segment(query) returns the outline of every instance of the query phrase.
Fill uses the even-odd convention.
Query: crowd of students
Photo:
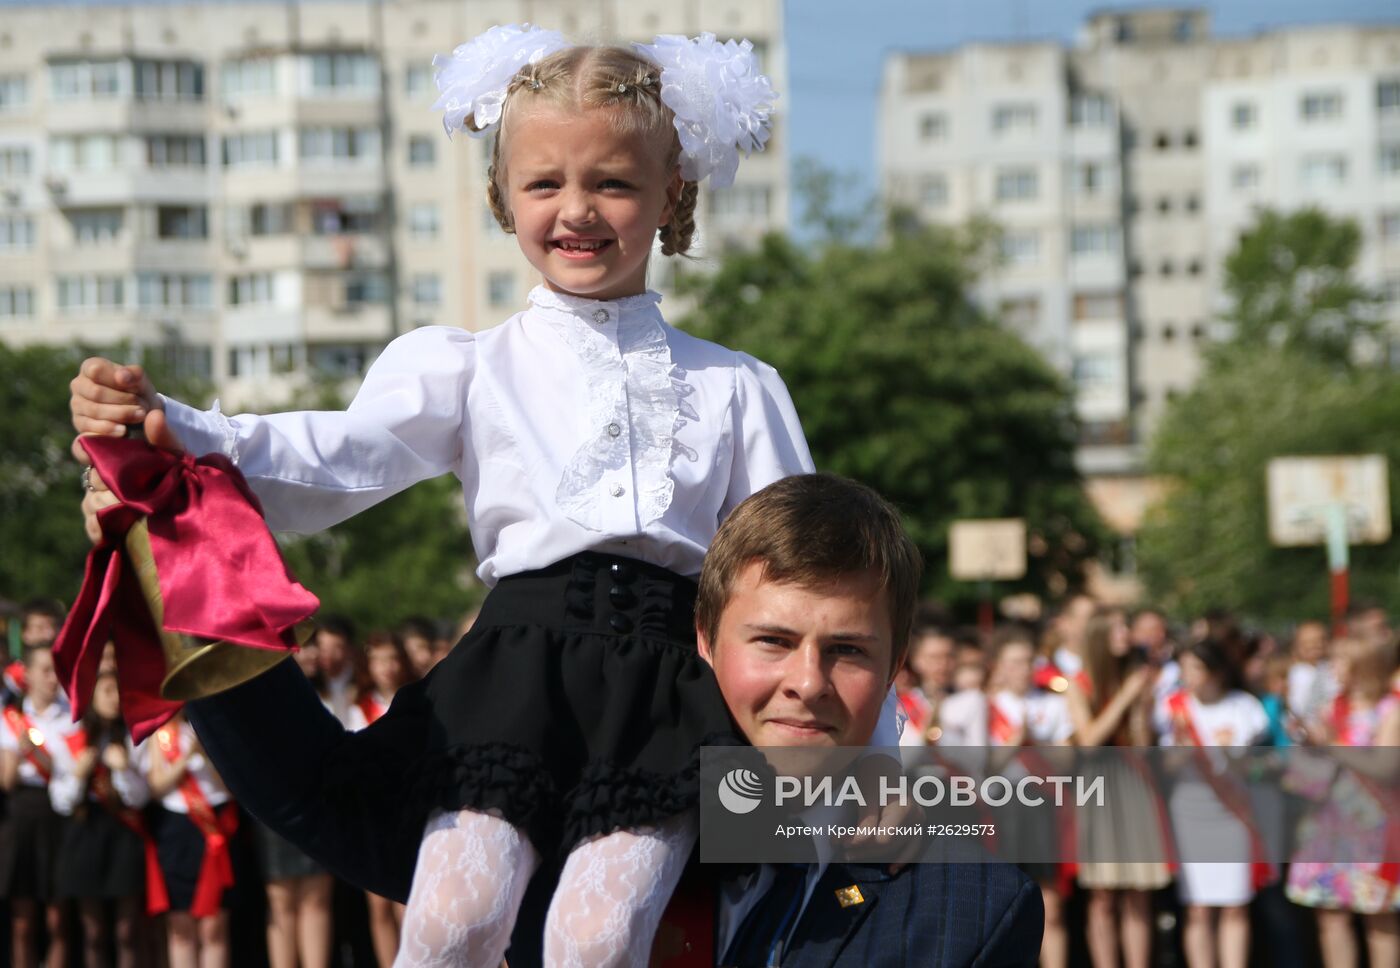
[[[74,725],[49,652],[63,616],[55,603],[31,602],[17,619],[20,657],[5,670],[0,770],[6,805],[0,832],[0,889],[8,906],[11,965],[212,966],[264,962],[273,966],[393,963],[404,909],[382,897],[354,895],[294,847],[239,812],[187,723],[178,717],[141,745],[133,745],[122,722],[114,667],[105,660],[88,714]],[[918,630],[896,684],[908,721],[902,743],[962,746],[1177,746],[1400,745],[1400,689],[1394,636],[1381,609],[1357,609],[1342,636],[1320,622],[1303,622],[1286,640],[1244,630],[1227,615],[1207,616],[1178,631],[1152,608],[1129,615],[1080,594],[1038,624],[1003,624],[987,635],[942,624],[932,612]],[[1398,866],[1299,860],[1261,884],[1249,863],[1080,863],[1071,879],[1054,864],[1025,865],[1041,884],[1047,915],[1041,963],[1049,968],[1079,962],[1140,968],[1183,956],[1187,965],[1318,964],[1334,966],[1400,964]],[[427,673],[462,632],[419,619],[359,638],[349,622],[326,617],[296,660],[328,709],[350,729],[362,729],[383,714],[400,686]],[[1140,778],[1114,777],[1117,809],[1145,817],[1156,807]],[[1081,836],[1137,837],[1135,857],[1159,827],[1139,822]],[[229,918],[265,921],[265,946],[233,936]],[[1176,823],[1200,821],[1173,798]]]
[[[929,621],[917,631],[897,688],[910,722],[903,743],[951,746],[1166,746],[1231,747],[1311,745],[1400,746],[1400,679],[1394,635],[1383,609],[1354,609],[1344,634],[1334,635],[1322,621],[1303,622],[1285,639],[1246,630],[1227,614],[1206,615],[1175,634],[1163,613],[1149,608],[1130,614],[1078,594],[1040,623],[1002,626],[987,636]],[[1380,840],[1355,854],[1377,862],[1346,864],[1298,857],[1267,872],[1263,864],[1143,861],[1078,864],[1071,878],[1057,865],[1026,865],[1042,886],[1047,916],[1041,962],[1048,968],[1085,960],[1099,968],[1121,964],[1136,968],[1182,958],[1187,965],[1241,968],[1247,964],[1354,966],[1364,951],[1370,965],[1400,965],[1400,864],[1381,864],[1386,846]],[[1172,833],[1214,824],[1248,829],[1221,806],[1228,792],[1178,786],[1164,804],[1144,778],[1125,766],[1109,779],[1112,821],[1078,825],[1080,855],[1169,858]],[[1330,807],[1312,820],[1318,835],[1364,829],[1360,818],[1332,815],[1342,809],[1376,809],[1372,790],[1330,791]]]
[[[358,897],[293,846],[240,812],[183,715],[176,717],[143,743],[134,746],[122,720],[114,659],[110,646],[98,676],[90,710],[76,725],[59,684],[50,650],[64,616],[57,603],[39,600],[26,604],[15,619],[19,657],[4,670],[0,774],[4,811],[0,831],[0,899],[8,906],[9,965],[36,966],[215,968],[221,965],[267,964],[275,968],[345,964],[390,966],[398,947],[403,907],[373,894]],[[428,673],[464,630],[421,619],[406,620],[395,631],[373,631],[361,639],[350,622],[327,616],[295,658],[326,706],[349,729],[362,729],[384,714],[399,687]]]

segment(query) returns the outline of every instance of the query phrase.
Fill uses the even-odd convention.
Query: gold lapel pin
[[[842,908],[846,908],[852,906],[862,904],[865,900],[858,886],[856,885],[851,885],[846,887],[838,889],[834,892],[837,900]]]

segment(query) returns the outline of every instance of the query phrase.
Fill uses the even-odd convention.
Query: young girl
[[[1158,703],[1155,718],[1162,746],[1242,747],[1260,744],[1268,734],[1269,720],[1260,700],[1239,688],[1240,674],[1223,643],[1210,638],[1194,642],[1183,651],[1179,659],[1181,688]],[[1176,889],[1187,914],[1183,940],[1189,967],[1219,965],[1223,968],[1245,968],[1249,959],[1250,935],[1249,905],[1262,882],[1254,863],[1234,859],[1227,862],[1183,862],[1180,867]],[[1169,805],[1173,827],[1180,833],[1179,842],[1193,840],[1200,845],[1197,855],[1218,849],[1238,856],[1249,853],[1251,833],[1247,824],[1254,824],[1247,792],[1228,776],[1210,783],[1200,770],[1216,768],[1204,761],[1175,783]]]
[[[51,805],[48,789],[54,770],[54,752],[73,728],[69,708],[60,695],[50,647],[42,645],[29,648],[24,655],[24,697],[21,703],[3,708],[4,725],[0,729],[0,785],[8,794],[7,814],[0,826],[0,897],[9,898],[12,918],[12,964],[18,968],[28,968],[39,964],[64,965],[66,956],[63,909],[57,901],[55,878],[58,850],[63,834],[63,822]],[[37,954],[42,914],[49,942],[46,956]]]
[[[1307,820],[1299,839],[1301,846],[1289,870],[1286,891],[1290,901],[1316,910],[1323,960],[1328,967],[1359,964],[1352,917],[1361,914],[1370,965],[1400,964],[1400,880],[1393,865],[1376,862],[1337,863],[1339,845],[1345,845],[1354,858],[1388,858],[1384,798],[1375,795],[1386,787],[1384,781],[1368,782],[1361,767],[1341,773],[1319,811]],[[1301,735],[1302,743],[1334,744],[1341,747],[1391,747],[1400,745],[1400,698],[1389,687],[1396,664],[1395,644],[1389,639],[1342,638],[1334,644],[1334,670],[1341,689],[1323,725]],[[1330,845],[1321,848],[1322,858],[1309,852],[1312,844]],[[1333,756],[1346,763],[1340,751]]]
[[[309,531],[329,526],[419,481],[451,471],[460,478],[482,580],[493,588],[469,633],[425,679],[402,690],[385,717],[354,738],[362,758],[413,782],[426,822],[403,929],[401,964],[498,964],[531,875],[546,860],[565,859],[543,930],[547,964],[644,964],[658,919],[697,836],[697,752],[706,741],[733,741],[726,704],[694,644],[693,597],[703,555],[721,520],[745,497],[776,479],[813,468],[789,395],[775,370],[746,355],[696,339],[666,324],[646,283],[647,262],[658,234],[665,256],[691,248],[699,180],[729,185],[740,154],[766,142],[772,89],[756,69],[749,45],[668,37],[645,49],[572,46],[556,33],[498,26],[438,62],[446,128],[482,134],[498,128],[487,179],[490,209],[543,279],[525,310],[484,333],[428,326],[395,339],[375,362],[347,412],[227,417],[160,398],[136,368],[89,360],[74,385],[75,427],[108,434],[145,417],[148,440],[232,455],[260,498],[271,528]],[[879,746],[896,746],[891,695]]]
[[[359,731],[366,728],[386,713],[395,694],[411,678],[409,658],[402,642],[396,635],[384,632],[371,632],[365,640],[365,675],[349,713],[348,729]],[[398,950],[405,906],[368,890],[365,895],[369,911],[371,937],[380,968],[390,968]]]
[[[999,634],[993,644],[986,704],[988,744],[996,747],[1066,746],[1074,731],[1065,697],[1034,686],[1035,644],[1029,632],[1011,628]],[[1068,934],[1064,917],[1064,893],[1057,864],[1035,863],[1020,865],[1040,884],[1045,913],[1044,931],[1040,959],[1041,968],[1065,968],[1069,962]],[[1027,811],[1018,816],[1021,824],[1013,824],[1007,835],[1012,840],[1020,833],[1025,843],[1039,845],[1055,842],[1057,818],[1042,810]],[[1034,754],[1022,758],[1026,768],[1039,772]]]
[[[179,713],[138,748],[146,766],[151,796],[161,805],[152,818],[160,864],[168,894],[167,932],[170,968],[217,968],[229,965],[229,914],[235,881],[234,858],[239,857],[233,841],[238,828],[238,809],[183,715]]]
[[[1108,816],[1081,823],[1077,833],[1079,853],[1078,883],[1088,891],[1087,935],[1091,958],[1096,968],[1110,968],[1119,964],[1119,939],[1127,968],[1148,968],[1151,952],[1150,892],[1166,885],[1171,877],[1167,863],[1136,858],[1167,857],[1166,817],[1159,809],[1156,794],[1144,777],[1127,763],[1112,762],[1106,776]],[[1086,623],[1082,649],[1083,669],[1070,677],[1066,697],[1074,728],[1073,743],[1082,747],[1151,745],[1150,719],[1154,669],[1147,665],[1133,665],[1127,625],[1121,612],[1099,608]],[[1115,862],[1113,858],[1134,858],[1134,862]]]

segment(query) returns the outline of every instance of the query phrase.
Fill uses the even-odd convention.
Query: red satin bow
[[[139,517],[145,515],[163,599],[165,627],[172,631],[268,649],[293,649],[292,627],[313,614],[319,604],[315,596],[291,578],[264,520],[258,500],[232,462],[218,453],[198,458],[170,453],[134,439],[86,435],[79,440],[100,476],[122,503],[97,513],[104,540],[88,554],[82,588],[54,646],[55,665],[78,720],[89,704],[103,648],[109,639],[116,643],[123,715],[136,742],[143,740],[173,715],[182,704],[159,698],[165,671],[164,653],[134,572],[121,552],[125,533]]]

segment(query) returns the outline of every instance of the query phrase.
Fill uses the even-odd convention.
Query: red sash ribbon
[[[367,725],[375,722],[387,712],[387,707],[378,702],[372,691],[367,690],[357,701],[357,705],[365,717]]]
[[[156,843],[139,810],[126,806],[115,789],[109,768],[99,758],[90,780],[90,791],[99,804],[142,840],[146,874],[146,911],[149,916],[156,916],[169,910],[168,893],[163,873],[160,867]],[[81,756],[88,747],[86,731],[80,729],[65,739],[75,760]]]
[[[1079,868],[1075,859],[1077,852],[1077,829],[1075,817],[1067,807],[1063,805],[1056,808],[1056,827],[1063,859],[1057,865],[1057,885],[1062,895],[1067,895],[1072,889]],[[1008,745],[1017,729],[992,698],[988,699],[988,734],[998,745]],[[1023,735],[1018,757],[1024,766],[1034,775],[1043,776],[1053,775],[1053,770],[1046,759],[1036,752],[1028,729]]]
[[[181,781],[179,788],[188,810],[188,816],[205,838],[205,850],[197,880],[190,912],[194,918],[214,916],[220,912],[223,892],[234,885],[234,876],[228,840],[236,833],[238,826],[237,810],[231,802],[218,811],[210,804],[196,778],[188,770]],[[174,763],[180,756],[179,728],[166,723],[157,734],[157,742],[168,763]]]
[[[6,706],[3,714],[7,725],[18,740],[23,741],[27,736],[32,748],[24,757],[38,772],[46,784],[51,781],[53,769],[52,758],[45,746],[44,737],[27,714],[17,707]]]
[[[165,627],[170,631],[273,650],[294,648],[293,626],[315,613],[317,598],[290,577],[262,516],[260,504],[233,463],[220,453],[198,457],[173,454],[136,439],[84,435],[79,442],[120,503],[97,513],[104,540],[89,552],[81,590],[53,648],[55,663],[78,720],[90,701],[103,648],[110,639],[116,644],[123,716],[136,743],[142,741],[171,717],[181,704],[159,698],[165,671],[164,652],[136,577],[121,551],[126,530],[144,514],[162,591]]]
[[[1205,745],[1194,721],[1188,702],[1189,694],[1183,690],[1173,693],[1167,700],[1168,709],[1174,722],[1181,726],[1190,740],[1199,771],[1219,800],[1245,827],[1250,843],[1252,885],[1258,891],[1273,881],[1277,875],[1277,868],[1267,860],[1267,853],[1261,836],[1252,818],[1252,809],[1246,790],[1228,777],[1217,772],[1205,752]]]
[[[1358,770],[1352,769],[1350,773],[1385,812],[1386,818],[1384,832],[1384,855],[1387,859],[1380,864],[1377,875],[1393,889],[1400,884],[1400,820],[1395,819],[1400,812],[1400,800],[1393,791],[1388,791],[1380,786],[1374,779],[1363,774]],[[1356,742],[1349,728],[1351,710],[1348,698],[1344,692],[1333,701],[1333,724],[1338,744],[1345,746],[1363,745]]]

